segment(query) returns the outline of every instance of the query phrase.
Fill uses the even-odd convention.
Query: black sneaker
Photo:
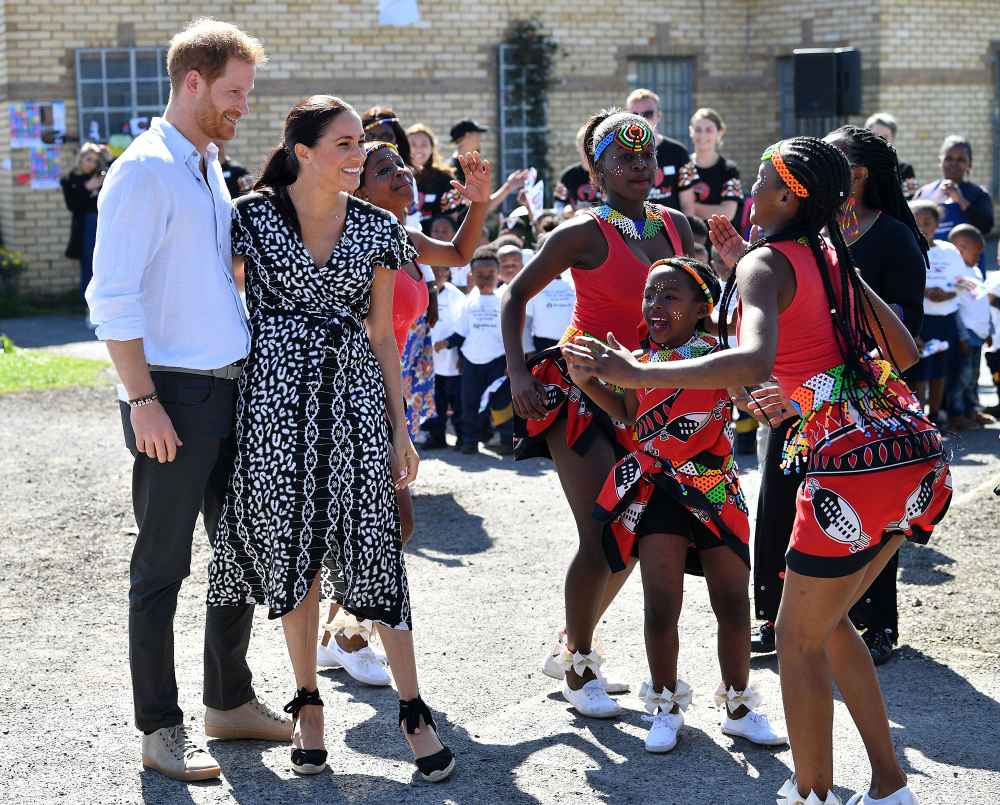
[[[466,455],[475,455],[479,452],[477,443],[473,442],[469,443],[463,443],[460,449],[461,454]]]
[[[891,633],[889,629],[883,630],[869,629],[864,633],[863,638],[869,649],[873,661],[876,666],[884,665],[893,656],[894,648]]]
[[[443,449],[448,447],[446,440],[440,436],[430,436],[420,448],[425,451]]]
[[[771,653],[775,651],[775,633],[774,624],[769,621],[761,625],[751,639],[751,653]]]

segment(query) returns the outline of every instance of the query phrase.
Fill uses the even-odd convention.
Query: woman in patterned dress
[[[491,165],[476,152],[458,156],[466,178],[465,186],[453,180],[456,196],[469,202],[469,211],[458,231],[449,242],[433,238],[416,228],[406,228],[406,234],[421,263],[432,266],[468,265],[476,248],[486,215],[491,185]],[[322,640],[317,649],[317,661],[322,666],[343,668],[355,679],[369,685],[388,686],[390,681],[381,660],[369,648],[372,624],[341,611],[338,603],[343,593],[342,582],[336,578],[335,600],[331,602]],[[366,142],[366,156],[356,196],[391,213],[397,221],[404,221],[414,186],[413,174],[394,144],[385,142]],[[405,355],[417,337],[427,335],[428,292],[422,281],[421,269],[414,260],[401,266],[396,273],[393,306],[393,330],[403,361],[401,386],[408,413],[422,405],[413,393],[412,366],[408,367]],[[396,494],[401,520],[401,538],[405,546],[414,529],[413,505],[409,489],[399,489]],[[429,371],[432,403],[433,368]]]
[[[362,121],[351,107],[336,97],[319,95],[304,99],[286,117],[283,144],[273,153],[253,193],[240,199],[233,214],[233,253],[244,257],[252,345],[240,384],[236,430],[237,452],[210,569],[209,604],[217,607],[254,601],[269,606],[269,618],[281,617],[298,692],[285,708],[294,718],[292,766],[297,773],[314,774],[325,769],[322,702],[316,685],[316,647],[320,585],[328,563],[341,568],[345,579],[344,608],[357,616],[378,621],[400,696],[400,720],[425,780],[445,779],[456,765],[451,752],[438,741],[431,713],[418,694],[408,590],[401,548],[399,516],[394,491],[415,479],[419,459],[406,431],[399,381],[399,356],[391,325],[394,272],[416,255],[401,226],[386,212],[350,196],[358,186],[364,158]]]

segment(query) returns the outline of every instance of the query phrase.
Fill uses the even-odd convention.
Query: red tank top
[[[630,250],[618,230],[611,224],[601,219],[591,210],[587,210],[597,223],[606,241],[608,251],[606,259],[601,265],[593,269],[571,268],[577,294],[570,327],[603,339],[610,330],[620,343],[629,349],[638,349],[641,339],[639,328],[642,323],[642,300],[649,267]],[[659,207],[666,233],[676,256],[684,255],[681,239],[666,207]]]
[[[401,267],[396,272],[393,302],[392,320],[393,332],[396,339],[400,354],[402,354],[410,328],[419,317],[427,310],[429,302],[429,291],[426,283],[421,280],[414,279],[405,267]]]
[[[796,279],[796,290],[791,304],[779,315],[777,346],[773,374],[783,392],[788,396],[806,380],[819,373],[843,363],[830,311],[831,307],[810,246],[794,241],[783,241],[769,244],[771,248],[783,254],[791,263]],[[839,295],[838,262],[835,250],[824,241],[823,246],[827,260],[832,268],[830,276]]]

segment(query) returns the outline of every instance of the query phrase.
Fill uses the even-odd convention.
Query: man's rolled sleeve
[[[145,316],[143,306],[143,291],[145,271],[162,243],[166,229],[168,213],[164,206],[165,193],[153,171],[145,168],[142,162],[130,161],[122,164],[110,173],[98,198],[98,223],[93,265],[93,278],[85,293],[92,321],[97,325],[96,334],[99,339],[122,341],[143,338],[145,334]]]

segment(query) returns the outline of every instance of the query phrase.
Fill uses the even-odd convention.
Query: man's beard
[[[203,133],[213,140],[230,140],[234,135],[235,126],[223,117],[223,112],[219,111],[209,100],[198,105],[195,112],[196,121]]]

